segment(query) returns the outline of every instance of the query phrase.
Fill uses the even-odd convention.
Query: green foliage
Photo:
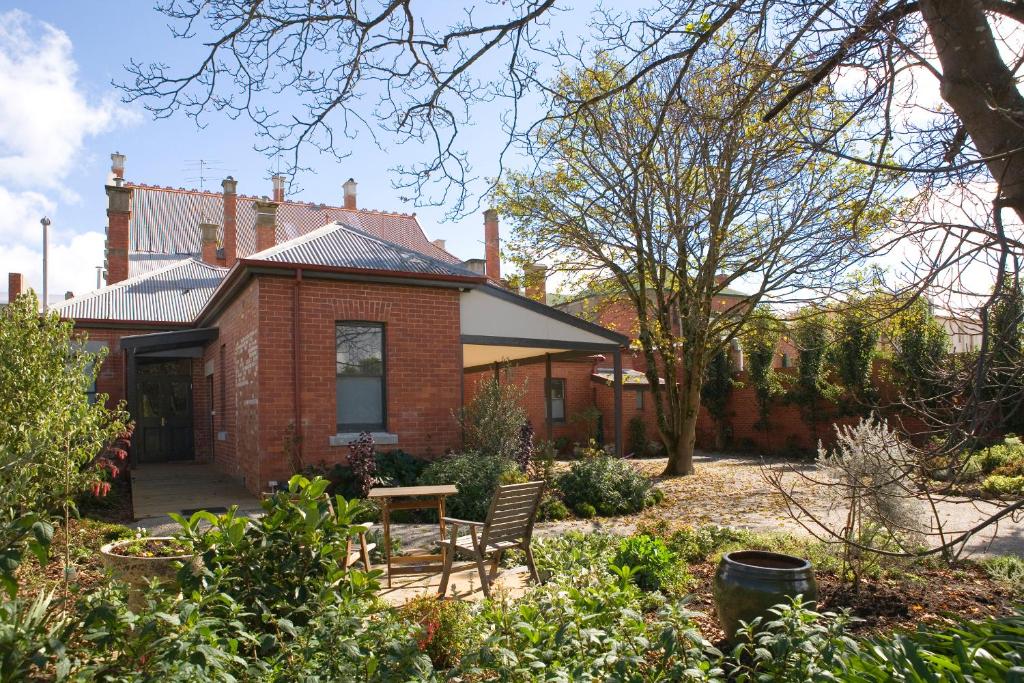
[[[12,597],[18,589],[14,574],[27,549],[44,562],[53,532],[53,518],[66,507],[73,508],[76,497],[92,484],[98,492],[102,475],[92,464],[109,444],[126,432],[128,415],[119,408],[112,410],[105,408],[105,395],[90,403],[87,395],[105,355],[87,352],[83,340],[76,340],[72,324],[61,320],[54,314],[39,316],[37,298],[30,293],[19,297],[0,312],[0,451],[0,586]]]
[[[599,568],[579,568],[539,587],[517,602],[486,602],[480,616],[484,633],[482,644],[464,655],[457,670],[449,675],[465,680],[538,681],[636,681],[721,680],[717,653],[699,633],[691,620],[692,614],[673,604],[662,604],[646,614],[644,595],[631,582],[626,572],[616,575]]]
[[[989,476],[982,482],[981,487],[982,491],[989,495],[1015,497],[1024,495],[1024,476],[1006,476],[994,474]]]
[[[585,519],[591,519],[597,515],[597,510],[593,505],[587,502],[579,502],[574,506],[574,510],[579,517]]]
[[[650,450],[650,445],[646,429],[646,424],[642,416],[636,415],[631,418],[627,425],[626,444],[627,452],[632,454],[635,457],[642,458],[647,456]]]
[[[999,555],[985,558],[980,563],[991,578],[1004,587],[1018,599],[1024,599],[1024,559],[1018,555]]]
[[[638,532],[654,536],[663,540],[672,553],[685,562],[691,564],[701,563],[709,560],[712,555],[728,545],[746,542],[751,536],[750,532],[732,529],[728,527],[710,526],[693,527],[685,526],[669,531],[667,523],[662,519],[655,523],[642,525],[638,528]]]
[[[424,485],[454,484],[458,489],[458,494],[447,499],[446,511],[453,516],[470,520],[484,521],[490,504],[498,485],[527,481],[514,460],[500,456],[491,456],[470,452],[460,454],[455,454],[433,462],[425,468],[420,478],[420,483]]]
[[[569,471],[558,478],[558,485],[569,507],[582,516],[581,505],[586,504],[592,505],[597,513],[606,516],[639,512],[649,503],[648,495],[653,485],[649,479],[635,469],[625,460],[602,452],[598,455],[573,462]]]
[[[960,623],[952,627],[938,628],[921,626],[917,631],[873,638],[863,643],[859,649],[846,656],[837,674],[844,680],[868,683],[898,680],[918,682],[935,681],[984,681],[992,683],[1011,680],[1010,669],[1024,665],[1024,614],[1019,612],[1011,617]]]
[[[728,350],[723,348],[712,355],[705,369],[704,378],[701,389],[701,401],[715,421],[718,429],[718,447],[723,448],[727,446],[727,435],[729,413],[727,407],[732,391],[741,384],[733,378],[734,371]]]
[[[857,405],[860,412],[874,400],[875,391],[871,379],[873,360],[875,356],[880,333],[875,317],[865,302],[853,301],[838,312],[833,343],[830,349],[830,357],[840,383],[851,401]]]
[[[833,672],[839,667],[843,657],[859,651],[857,642],[845,634],[846,627],[853,620],[845,613],[815,612],[798,598],[794,598],[790,604],[781,604],[771,609],[772,618],[765,620],[760,617],[740,628],[736,635],[737,642],[732,651],[732,661],[728,667],[731,679],[741,683],[756,681],[799,681],[836,680]]]
[[[1010,438],[1001,443],[992,445],[962,456],[963,465],[962,473],[965,478],[974,479],[987,475],[996,474],[1011,477],[1024,475],[1024,446]]]
[[[440,670],[449,669],[458,663],[464,653],[475,641],[475,623],[470,612],[469,603],[458,600],[439,600],[433,596],[422,596],[407,603],[399,609],[399,617],[419,627],[418,648],[428,655],[435,669]]]
[[[381,486],[393,487],[414,485],[428,462],[415,457],[399,449],[395,449],[376,453],[376,464],[377,476]]]
[[[677,589],[683,587],[689,578],[679,560],[661,539],[644,534],[640,534],[623,539],[620,543],[612,564],[617,567],[629,567],[638,571],[631,578],[641,590],[650,592],[670,588]]]
[[[463,431],[466,448],[484,455],[512,459],[517,455],[521,427],[528,420],[523,404],[526,388],[509,381],[503,383],[492,376],[480,381],[472,399],[456,416]]]
[[[767,308],[759,307],[751,315],[746,322],[742,336],[743,343],[748,360],[747,366],[749,379],[754,389],[758,404],[759,419],[756,425],[760,430],[769,430],[768,418],[773,400],[784,393],[781,377],[774,369],[773,361],[782,333],[782,322]]]
[[[538,571],[545,572],[557,577],[583,569],[608,566],[615,552],[620,538],[601,532],[585,533],[571,531],[564,534],[545,537],[533,541],[532,546],[536,564]]]
[[[940,392],[941,384],[939,372],[943,365],[949,350],[949,339],[943,327],[932,315],[927,300],[919,299],[910,304],[893,319],[891,334],[895,348],[892,364],[898,386],[912,399],[932,399]]]
[[[798,313],[798,317],[793,329],[793,340],[798,350],[797,374],[789,391],[788,400],[800,407],[803,420],[811,427],[813,436],[817,436],[817,428],[823,417],[823,404],[835,400],[839,392],[838,388],[828,381],[829,369],[827,359],[829,344],[829,328],[825,315],[817,309],[805,308]]]
[[[989,313],[989,326],[991,331],[990,364],[984,393],[987,398],[1000,401],[1003,415],[1003,428],[1015,431],[1024,430],[1024,410],[1020,397],[1024,389],[1024,379],[1021,372],[1024,367],[1024,287],[1021,282],[1006,279]]]
[[[570,512],[562,500],[546,493],[540,504],[538,512],[538,521],[558,521],[563,520],[569,517]]]

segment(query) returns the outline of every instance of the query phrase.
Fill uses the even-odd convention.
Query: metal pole
[[[545,393],[546,415],[546,437],[549,441],[553,439],[553,423],[552,406],[553,402],[552,395],[552,368],[551,353],[545,354]]]
[[[40,221],[43,228],[43,251],[42,294],[42,308],[45,313],[48,309],[48,232],[48,228],[51,222],[47,217],[43,217]]]
[[[103,266],[96,266],[97,276],[96,284],[96,288],[99,289],[102,287],[102,278]]]

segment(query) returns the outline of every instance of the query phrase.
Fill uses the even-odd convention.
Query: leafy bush
[[[488,456],[500,457],[511,460],[515,459],[519,449],[521,428],[527,420],[527,414],[523,406],[525,388],[508,381],[502,383],[496,378],[489,377],[480,381],[473,399],[455,415],[463,431],[467,449]]]
[[[741,683],[752,681],[793,681],[836,680],[832,673],[837,670],[843,657],[859,651],[857,642],[844,633],[851,619],[846,613],[816,613],[795,597],[790,604],[780,604],[769,611],[775,617],[767,621],[759,618],[740,628],[736,635],[736,644],[732,652],[733,661],[727,664],[732,679]]]
[[[981,449],[967,455],[964,459],[963,474],[968,478],[979,478],[993,473],[1005,476],[1019,476],[1024,475],[1024,446],[1016,439],[1011,437],[1000,443]]]
[[[368,432],[362,432],[355,441],[349,444],[348,466],[351,470],[357,490],[358,497],[365,498],[369,492],[378,482],[376,466],[375,445],[372,435]]]
[[[484,520],[497,487],[502,484],[517,483],[527,480],[513,460],[499,456],[487,456],[472,452],[467,452],[450,456],[432,463],[425,468],[420,478],[420,483],[426,485],[454,484],[458,489],[458,494],[449,498],[447,502],[447,512],[453,516],[478,521]]]
[[[644,595],[627,579],[599,569],[579,568],[539,587],[515,603],[493,601],[485,604],[480,616],[484,637],[482,643],[464,655],[458,668],[448,677],[460,680],[543,681],[640,681],[717,680],[722,673],[717,664],[720,655],[698,632],[691,620],[693,615],[674,605],[663,604],[645,614]]]
[[[538,520],[543,521],[558,521],[566,519],[570,514],[569,510],[560,499],[551,495],[545,495],[540,504],[538,512]]]
[[[616,550],[619,538],[603,533],[583,533],[574,531],[559,535],[542,538],[533,541],[532,547],[538,571],[547,572],[557,577],[570,573],[575,570],[608,566]]]
[[[474,629],[475,625],[470,612],[469,603],[457,600],[439,600],[433,596],[421,596],[400,607],[397,616],[420,627],[420,631],[417,640],[418,648],[428,655],[434,667],[439,670],[448,669],[457,664],[463,653],[472,646],[475,633]]]
[[[981,485],[982,491],[989,495],[998,496],[1017,496],[1024,495],[1024,476],[1015,476],[1011,477],[994,474],[985,479]]]
[[[612,564],[617,567],[630,567],[638,570],[631,578],[641,590],[650,592],[669,588],[676,590],[685,587],[690,577],[678,560],[661,539],[642,534],[622,539]]]
[[[857,650],[845,657],[841,664],[841,674],[844,680],[854,680],[866,683],[898,680],[915,681],[1010,681],[1010,669],[1024,665],[1024,613],[1019,612],[1011,617],[960,623],[953,627],[937,629],[923,626],[913,633],[900,633],[868,640]]]
[[[631,453],[634,457],[643,458],[647,456],[650,449],[646,429],[646,424],[641,415],[636,415],[629,420],[627,427],[627,433],[626,444],[627,452]]]
[[[1024,558],[1016,555],[999,555],[983,559],[981,563],[984,569],[993,580],[1003,586],[1015,596],[1019,598],[1024,598]]]
[[[623,459],[601,452],[596,456],[573,462],[569,471],[558,478],[558,485],[568,505],[582,516],[581,505],[588,504],[593,506],[597,513],[607,516],[640,512],[649,502],[648,495],[652,487],[652,482]]]
[[[581,518],[586,519],[590,519],[596,516],[597,512],[594,506],[586,502],[580,502],[575,507],[575,513]]]
[[[650,535],[662,539],[670,551],[683,561],[690,564],[705,562],[715,553],[727,545],[747,540],[751,533],[725,527],[713,526],[692,527],[685,526],[669,531],[667,522],[660,520],[652,524],[641,524],[636,532]]]
[[[427,465],[426,461],[412,456],[399,449],[377,452],[376,459],[377,476],[381,486],[393,487],[414,485]]]

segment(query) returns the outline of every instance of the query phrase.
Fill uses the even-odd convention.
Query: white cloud
[[[28,285],[41,289],[41,216],[48,215],[59,221],[60,205],[78,201],[74,194],[64,189],[67,176],[75,169],[87,138],[139,119],[136,113],[118,103],[112,92],[98,98],[89,97],[77,79],[78,67],[72,56],[72,42],[66,33],[19,10],[0,13],[0,207],[0,273],[10,271],[25,273]],[[71,290],[82,292],[95,287],[95,265],[102,261],[103,235],[96,232],[77,234],[53,230],[50,237],[50,294]]]

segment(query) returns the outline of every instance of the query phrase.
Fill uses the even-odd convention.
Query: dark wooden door
[[[138,424],[139,462],[164,462],[194,459],[193,399],[192,392],[191,359],[182,359],[142,362],[141,358],[137,369],[138,385]]]

